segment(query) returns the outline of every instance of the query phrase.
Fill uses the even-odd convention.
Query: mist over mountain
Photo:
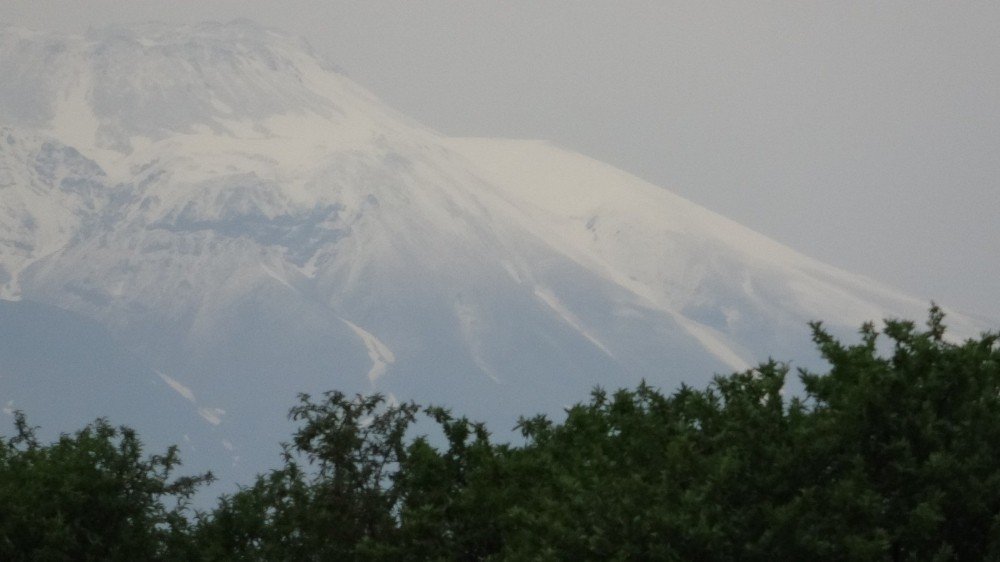
[[[743,369],[769,356],[807,361],[813,357],[806,322],[819,319],[842,331],[884,317],[922,318],[929,303],[813,260],[693,203],[605,164],[540,141],[447,138],[395,112],[290,36],[243,21],[185,26],[148,25],[94,31],[85,36],[61,36],[0,27],[0,256],[0,327],[7,337],[0,356],[0,384],[6,409],[24,408],[34,424],[102,415],[134,424],[146,435],[180,444],[189,466],[243,479],[278,459],[274,444],[288,434],[283,415],[299,391],[384,392],[398,399],[440,404],[508,428],[521,413],[557,411],[595,386],[620,387],[645,379],[663,388],[702,383],[713,374]],[[948,323],[955,333],[969,336],[984,327],[980,321],[953,314]]]

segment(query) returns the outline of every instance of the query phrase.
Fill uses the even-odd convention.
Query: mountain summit
[[[260,470],[277,452],[258,450],[287,434],[281,419],[298,391],[380,391],[401,399],[440,404],[510,427],[516,414],[557,410],[597,385],[617,387],[645,380],[668,388],[749,366],[769,354],[782,358],[812,357],[805,322],[819,318],[842,328],[889,316],[922,317],[928,303],[818,262],[673,194],[600,162],[539,141],[447,138],[396,113],[291,37],[243,21],[178,27],[153,25],[95,31],[83,36],[58,36],[0,27],[0,286],[0,329],[45,332],[49,322],[97,337],[89,347],[47,340],[46,349],[0,348],[0,382],[8,409],[21,408],[46,425],[46,395],[102,396],[103,411],[86,400],[70,401],[57,410],[61,416],[132,415],[127,421],[180,442],[208,465],[224,457],[236,472]],[[99,348],[121,367],[116,375],[81,377],[72,371],[79,355]],[[959,334],[976,332],[976,322],[952,314],[951,325]],[[64,350],[65,362],[52,361],[52,349]]]

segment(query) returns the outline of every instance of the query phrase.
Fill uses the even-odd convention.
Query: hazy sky
[[[446,134],[543,138],[625,169],[732,218],[812,256],[966,312],[1000,318],[1000,2],[768,2],[432,2],[263,1],[3,0],[0,4],[1,22],[34,28],[80,32],[91,26],[154,20],[177,22],[247,18],[305,37],[313,47],[391,105]]]

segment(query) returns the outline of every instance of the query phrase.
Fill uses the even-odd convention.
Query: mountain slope
[[[704,381],[714,373],[744,368],[770,354],[780,358],[811,357],[805,322],[819,318],[846,329],[882,316],[921,317],[927,304],[813,260],[662,189],[603,164],[540,142],[446,138],[401,116],[312,54],[297,40],[246,22],[179,27],[151,25],[65,37],[0,27],[0,71],[17,78],[0,84],[0,220],[0,281],[3,298],[50,306],[97,323],[121,349],[143,361],[141,377],[158,382],[205,422],[212,443],[239,466],[233,474],[260,469],[276,456],[254,443],[273,444],[286,434],[282,416],[298,391],[383,391],[401,398],[446,405],[509,428],[518,414],[555,410],[583,396],[593,385],[626,386],[645,378],[664,387]],[[954,314],[951,322],[967,334],[980,328],[975,322]],[[25,316],[4,314],[0,326],[15,331]],[[132,400],[112,388],[100,407]],[[19,385],[33,380],[21,361]],[[147,420],[162,429],[175,421]]]

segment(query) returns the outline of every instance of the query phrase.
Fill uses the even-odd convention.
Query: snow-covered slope
[[[100,168],[82,156],[74,149],[55,140],[22,133],[9,127],[0,126],[0,240],[0,298],[15,298],[19,293],[18,279],[22,270],[33,262],[60,250],[81,230],[84,222],[103,206],[110,193]]]
[[[49,35],[0,27],[0,169],[0,283],[3,299],[42,303],[98,323],[129,356],[142,358],[147,378],[175,396],[180,409],[203,421],[208,431],[201,444],[249,471],[261,468],[276,452],[266,448],[284,435],[283,413],[299,391],[376,390],[448,406],[508,427],[517,415],[552,410],[584,397],[592,385],[630,385],[643,378],[670,388],[683,381],[698,385],[714,373],[746,368],[762,358],[811,358],[806,322],[817,318],[850,330],[865,321],[888,316],[922,317],[928,304],[812,260],[701,207],[609,166],[539,141],[446,138],[401,116],[309,52],[300,41],[246,22],[179,27],[152,25],[90,32],[86,37]],[[966,334],[980,329],[977,323],[955,314],[950,323]]]

